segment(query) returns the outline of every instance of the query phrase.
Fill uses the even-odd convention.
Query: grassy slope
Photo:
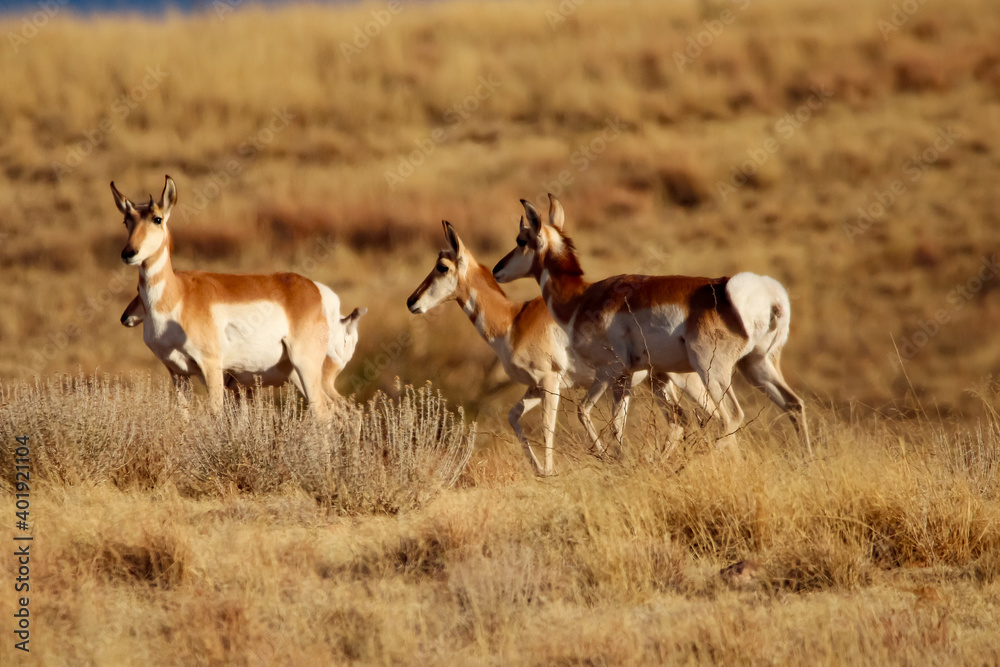
[[[766,2],[735,13],[734,20],[694,63],[679,72],[672,56],[727,6],[723,4],[588,3],[552,29],[543,3],[408,6],[349,63],[341,48],[379,7],[243,11],[154,21],[57,17],[17,52],[0,52],[0,83],[17,93],[0,99],[0,122],[13,130],[0,148],[3,209],[0,266],[7,277],[0,328],[0,375],[100,369],[158,368],[138,336],[116,324],[135,277],[116,260],[124,239],[106,185],[112,179],[135,198],[159,189],[166,171],[177,179],[186,213],[174,217],[178,264],[238,272],[298,269],[335,286],[347,304],[370,305],[354,373],[416,323],[401,305],[433,260],[441,217],[452,219],[487,265],[510,245],[519,197],[539,198],[564,173],[573,180],[561,193],[591,276],[634,270],[721,275],[745,269],[773,274],[787,285],[794,301],[793,336],[785,357],[792,383],[836,404],[856,400],[881,406],[907,391],[890,343],[907,341],[940,309],[950,319],[907,365],[917,393],[944,410],[976,406],[961,393],[976,379],[997,369],[995,275],[967,299],[949,298],[997,248],[996,138],[999,129],[996,15],[969,1],[942,10],[929,5],[884,40],[877,21],[891,16],[890,4]],[[456,312],[444,312],[442,323],[415,332],[415,344],[380,372],[383,387],[397,374],[414,383],[433,377],[455,398],[490,357]],[[853,244],[844,229],[899,178],[907,191]],[[384,176],[439,128],[445,140],[392,192]],[[723,198],[718,187],[770,138],[778,145],[745,186]],[[949,128],[959,137],[914,182],[907,163]],[[98,139],[88,158],[55,181],[53,164],[66,164],[87,135]],[[601,131],[616,118],[624,129],[588,161],[579,147],[601,148]],[[326,234],[339,241],[330,259],[312,263]],[[814,89],[833,94],[814,112],[805,107]],[[448,327],[463,346],[435,344]],[[796,129],[783,118],[801,110],[809,119]],[[535,287],[524,284],[515,293],[530,297]]]

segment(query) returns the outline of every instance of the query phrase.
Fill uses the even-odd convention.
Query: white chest
[[[147,315],[143,322],[143,339],[148,348],[170,369],[175,372],[187,375],[197,372],[200,368],[191,353],[188,338],[179,322],[180,306],[170,313],[165,315],[154,310],[151,315]]]

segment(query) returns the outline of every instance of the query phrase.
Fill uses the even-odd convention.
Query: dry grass
[[[4,439],[0,457],[3,469],[12,472],[16,434],[32,434],[33,474],[37,480],[58,485],[104,484],[123,489],[155,489],[170,485],[185,497],[197,498],[235,493],[266,494],[292,487],[315,498],[321,506],[343,513],[394,513],[419,508],[442,489],[453,485],[468,462],[475,439],[475,423],[466,427],[461,409],[455,417],[439,394],[426,387],[417,390],[407,386],[396,401],[380,394],[363,406],[343,401],[335,420],[327,425],[305,417],[297,396],[290,390],[256,389],[260,396],[229,401],[224,414],[215,418],[200,401],[190,410],[180,405],[165,381],[154,383],[148,378],[123,382],[117,379],[76,376],[0,388],[0,434]]]
[[[550,2],[410,3],[350,62],[341,49],[382,5],[237,9],[224,15],[78,19],[63,9],[25,45],[0,50],[0,152],[0,460],[8,517],[12,436],[30,435],[34,454],[33,658],[40,664],[716,664],[995,664],[1000,587],[1000,433],[994,377],[1000,376],[998,273],[987,261],[999,247],[1000,16],[986,0],[923,4],[896,32],[881,33],[897,2],[681,2],[588,0],[553,28]],[[795,314],[783,365],[792,386],[807,397],[818,457],[808,461],[773,408],[747,395],[749,421],[734,452],[709,452],[699,429],[666,461],[660,418],[637,396],[623,463],[592,461],[565,397],[557,437],[557,479],[532,480],[504,417],[517,396],[457,307],[414,318],[403,305],[441,246],[439,219],[450,219],[479,258],[489,265],[510,247],[521,196],[539,200],[547,190],[560,194],[589,277],[632,271],[720,276],[746,269],[778,277],[789,289]],[[198,398],[186,422],[169,402],[163,368],[117,317],[134,294],[136,274],[117,260],[125,238],[106,186],[111,179],[135,198],[160,185],[165,172],[177,179],[181,208],[172,219],[178,267],[235,272],[298,271],[333,286],[347,306],[368,305],[357,352],[340,385],[354,400],[328,428],[303,417],[297,397],[283,393],[231,404],[223,418],[209,417]],[[681,70],[674,57],[728,8],[735,19]],[[393,377],[418,385],[428,380],[479,424],[475,432],[431,390],[401,390]],[[873,208],[896,181],[904,188],[880,213]],[[950,131],[955,139],[928,159],[920,156]],[[17,15],[0,21],[0,34],[22,29]],[[531,298],[538,286],[523,283],[510,292]],[[861,230],[858,207],[879,213]],[[12,595],[3,594],[0,617],[10,618]],[[2,558],[4,589],[14,566]],[[744,575],[719,576],[737,562]],[[5,640],[0,663],[14,662]]]
[[[696,437],[671,457],[617,463],[567,460],[559,478],[531,481],[516,451],[481,451],[461,476],[459,488],[423,497],[422,509],[386,515],[387,475],[406,473],[409,487],[440,489],[460,471],[469,434],[456,429],[432,394],[408,392],[402,404],[379,403],[344,415],[363,431],[385,419],[414,419],[410,432],[439,424],[453,435],[447,457],[430,434],[414,437],[439,465],[428,475],[416,454],[409,466],[391,462],[397,448],[385,445],[372,459],[369,439],[345,442],[311,424],[288,402],[233,406],[221,422],[197,413],[164,440],[161,417],[131,416],[118,392],[156,392],[147,381],[5,388],[0,423],[6,470],[14,433],[30,433],[34,453],[33,518],[37,540],[32,563],[34,640],[40,664],[209,664],[421,663],[576,664],[723,663],[816,664],[990,664],[999,658],[994,634],[1000,608],[1000,421],[996,386],[983,393],[989,418],[972,427],[868,419],[848,422],[823,412],[813,418],[822,440],[816,460],[807,460],[782,437],[748,429],[736,450],[706,453]],[[739,560],[751,563],[743,579],[726,580],[719,570]],[[366,480],[352,482],[316,461],[325,457]],[[400,491],[391,503],[410,508],[414,498]],[[8,665],[12,648],[5,642],[0,655]],[[341,441],[351,450],[338,460]]]

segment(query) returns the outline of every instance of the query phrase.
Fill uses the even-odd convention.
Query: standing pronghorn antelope
[[[341,320],[345,327],[345,337],[340,357],[343,363],[339,363],[329,356],[324,360],[324,377],[335,379],[336,375],[335,368],[343,366],[352,356],[358,340],[358,321],[368,310],[355,308],[351,314]],[[225,376],[225,388],[234,392],[240,384],[248,393],[258,385],[264,387],[270,386],[279,387],[290,381],[289,375],[285,372],[276,372],[269,374],[237,373],[232,370],[227,370]],[[146,321],[146,311],[140,296],[135,296],[123,312],[120,319],[123,326],[133,328]],[[324,386],[324,391],[330,399],[337,396],[335,388]],[[291,370],[289,365],[284,370]]]
[[[812,454],[803,402],[787,385],[780,370],[780,353],[789,336],[790,306],[787,292],[775,279],[742,272],[731,278],[708,279],[695,277],[619,275],[594,283],[585,282],[572,240],[563,231],[565,216],[561,203],[550,194],[549,222],[545,225],[533,205],[522,199],[528,222],[522,220],[516,247],[495,266],[493,273],[503,283],[530,275],[538,281],[547,307],[568,335],[574,353],[595,371],[595,379],[580,410],[588,413],[608,385],[615,382],[614,431],[620,445],[629,398],[629,384],[622,380],[638,369],[649,369],[655,379],[668,372],[681,373],[694,371],[701,377],[724,422],[724,441],[729,441],[745,416],[730,388],[735,367],[788,413],[805,438],[807,449]]]
[[[537,474],[550,475],[554,473],[552,444],[561,389],[593,382],[594,375],[587,367],[577,362],[569,349],[567,336],[551,317],[541,297],[525,302],[512,302],[499,286],[488,268],[481,264],[465,246],[450,223],[442,221],[449,247],[439,253],[435,266],[407,300],[408,309],[415,314],[427,312],[447,300],[456,300],[483,338],[496,353],[509,377],[515,381],[528,386],[526,393],[508,414],[508,420],[530,463]],[[672,376],[653,388],[669,421],[675,416],[676,399],[671,380],[697,401],[703,401],[704,387],[697,375]],[[545,466],[540,463],[523,432],[520,422],[521,416],[541,403],[543,410]],[[589,433],[596,433],[588,413],[579,412],[580,417]],[[639,383],[647,375],[640,371],[631,379]]]
[[[117,208],[123,213],[129,238],[120,256],[126,264],[139,267],[139,298],[144,309],[143,338],[147,345],[169,370],[176,387],[181,391],[191,375],[205,381],[213,410],[222,407],[225,372],[244,384],[253,384],[255,375],[265,384],[281,384],[290,378],[319,417],[327,413],[327,401],[338,396],[333,381],[353,354],[357,338],[357,320],[364,312],[356,311],[346,318],[339,317],[340,298],[327,287],[296,274],[242,275],[173,270],[171,262],[172,239],[167,223],[178,194],[173,180],[167,175],[159,203],[134,204],[110,184]]]

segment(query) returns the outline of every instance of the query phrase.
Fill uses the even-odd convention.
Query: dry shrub
[[[334,444],[328,450],[304,445],[304,441],[288,443],[285,456],[297,483],[321,501],[346,512],[378,512],[393,513],[422,505],[444,488],[452,487],[467,465],[475,439],[475,424],[466,427],[463,422],[464,411],[459,408],[457,417],[448,410],[446,402],[429,384],[419,389],[407,386],[395,401],[380,392],[363,408],[349,403],[331,429],[336,435],[329,437]]]
[[[186,495],[198,497],[228,492],[271,493],[290,483],[308,493],[325,506],[346,513],[392,513],[420,506],[456,481],[469,460],[475,438],[475,424],[465,425],[461,409],[456,417],[430,385],[416,390],[407,386],[398,400],[379,394],[365,406],[344,402],[330,423],[318,423],[304,409],[293,389],[260,391],[255,399],[228,400],[223,415],[209,414],[204,401],[197,398],[186,413],[165,383],[137,376],[129,380],[76,376],[0,386],[0,460],[9,464],[14,457],[15,435],[27,435],[31,446],[34,478],[57,484],[112,483],[120,487],[156,488],[171,484]],[[11,471],[4,480],[12,483]]]

